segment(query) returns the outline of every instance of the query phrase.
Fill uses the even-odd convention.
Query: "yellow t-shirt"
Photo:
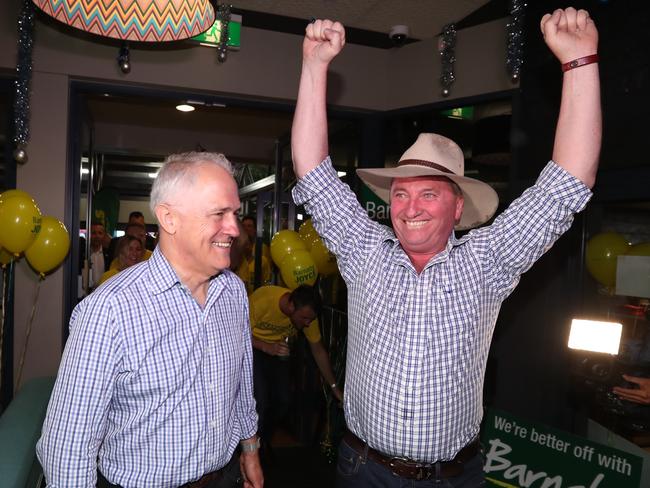
[[[262,250],[262,256],[267,259],[270,263],[271,262],[271,258],[270,249],[269,245],[263,243]],[[252,252],[252,256],[254,257],[255,255],[255,251],[256,243],[253,243]]]
[[[118,265],[118,259],[116,256],[111,262],[109,269],[117,269]],[[143,257],[141,261],[144,261],[150,258],[152,254],[152,251],[145,249],[145,251]]]
[[[98,285],[100,285],[106,281],[113,276],[114,276],[120,272],[121,271],[116,268],[110,268],[109,270],[103,273],[98,282]]]
[[[293,325],[288,317],[280,310],[279,303],[280,298],[286,293],[291,293],[289,289],[276,286],[263,286],[254,291],[249,298],[250,310],[250,319],[253,337],[268,342],[276,342],[281,340],[285,337],[293,336],[297,334],[297,330]],[[304,328],[303,331],[308,340],[313,343],[318,342],[321,338],[318,322],[318,320],[314,320],[309,326]]]
[[[236,271],[236,273],[246,286],[247,293],[250,297],[254,290],[255,270],[255,263],[254,259],[249,262],[244,258]],[[271,269],[270,262],[266,257],[262,256],[261,263],[262,275],[261,280],[262,284],[271,282]]]

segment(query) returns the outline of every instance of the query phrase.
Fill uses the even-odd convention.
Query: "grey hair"
[[[233,176],[233,169],[231,164],[227,158],[221,153],[199,152],[185,152],[187,153],[172,154],[168,156],[160,170],[159,170],[152,186],[149,205],[152,213],[155,217],[155,209],[159,204],[168,202],[177,191],[183,186],[191,186],[195,181],[195,170],[198,166],[206,164],[218,166],[226,170],[229,175]]]

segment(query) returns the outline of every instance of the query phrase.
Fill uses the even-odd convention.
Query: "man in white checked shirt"
[[[252,385],[252,356],[247,294],[242,282],[228,269],[230,246],[239,233],[237,216],[240,204],[230,164],[222,154],[190,153],[170,156],[153,183],[150,205],[160,224],[160,242],[150,259],[127,269],[105,283],[76,307],[71,318],[70,331],[37,450],[49,487],[68,488],[102,486],[131,488],[154,487],[231,487],[243,476],[245,488],[263,488],[263,479],[258,456],[257,421]],[[238,463],[236,450],[242,451]]]
[[[597,55],[597,31],[586,11],[569,8],[545,15],[540,24],[546,43],[563,65],[563,93],[552,159],[543,170],[536,183],[490,224],[456,239],[453,230],[475,227],[490,219],[497,206],[496,195],[487,185],[463,176],[463,152],[449,139],[433,134],[422,134],[402,157],[396,168],[357,170],[360,177],[380,196],[391,203],[392,230],[371,221],[349,188],[338,179],[327,154],[326,86],[328,65],[346,43],[342,24],[321,19],[307,26],[303,47],[303,64],[292,136],[294,170],[300,181],[292,193],[297,204],[304,204],[320,236],[335,256],[348,288],[348,348],[344,406],[348,428],[340,447],[337,473],[339,487],[384,487],[427,486],[466,487],[483,486],[482,459],[476,442],[482,417],[482,391],[485,366],[493,330],[502,301],[513,291],[521,276],[569,227],[575,214],[587,205],[595,179],[601,139],[601,125]]]

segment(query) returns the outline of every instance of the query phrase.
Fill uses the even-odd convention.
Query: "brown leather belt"
[[[192,482],[189,482],[181,486],[180,488],[204,488],[212,483],[217,482],[223,477],[224,473],[224,467],[222,469],[208,473],[204,475],[199,479]]]
[[[459,451],[455,458],[449,461],[441,461],[434,463],[423,463],[405,458],[393,457],[384,454],[369,447],[365,442],[360,439],[350,431],[346,429],[343,439],[351,448],[362,454],[367,450],[367,458],[384,466],[400,477],[417,480],[424,480],[440,478],[448,478],[457,476],[463,473],[465,463],[471,459],[479,452],[480,448],[478,440],[472,442]]]

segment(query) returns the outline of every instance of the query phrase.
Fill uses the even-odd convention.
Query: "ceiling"
[[[340,21],[347,27],[385,34],[387,38],[391,27],[395,25],[405,25],[409,27],[411,37],[417,39],[429,39],[438,35],[446,24],[460,21],[489,3],[496,3],[488,0],[405,0],[401,1],[387,0],[236,0],[231,3],[234,10],[245,10],[307,20],[313,18],[326,18]],[[243,24],[246,25],[246,16],[244,11]],[[503,10],[502,16],[507,15],[507,11]]]
[[[445,24],[471,18],[473,22],[487,21],[485,10],[491,8],[488,16],[507,14],[504,0],[405,0],[400,2],[381,0],[358,0],[352,1],[330,0],[239,0],[232,3],[233,11],[242,13],[244,26],[301,34],[304,30],[305,20],[314,17],[338,19],[345,25],[349,34],[363,33],[358,39],[371,40],[367,45],[386,48],[392,47],[387,34],[393,24],[408,25],[412,39],[425,39],[435,37]],[[256,137],[255,146],[268,145],[265,156],[257,161],[252,157],[241,157],[237,154],[229,153],[231,160],[252,163],[273,160],[273,141],[289,132],[293,113],[243,108],[196,104],[195,112],[187,114],[176,111],[173,107],[182,100],[165,100],[143,97],[95,96],[88,99],[88,109],[98,129],[98,137],[104,131],[121,126],[125,132],[133,132],[142,127],[161,135],[157,139],[187,138],[183,150],[192,150],[201,146],[214,151],[204,129],[228,138]],[[128,141],[116,138],[118,143],[98,148],[103,154],[103,185],[117,187],[130,196],[144,198],[148,193],[151,182],[149,175],[156,172],[167,149],[155,150],[151,139],[147,141],[136,138],[139,147],[133,144],[133,138]],[[196,134],[192,147],[188,147],[189,134]],[[333,129],[337,123],[331,120]],[[343,131],[346,124],[341,120]]]

